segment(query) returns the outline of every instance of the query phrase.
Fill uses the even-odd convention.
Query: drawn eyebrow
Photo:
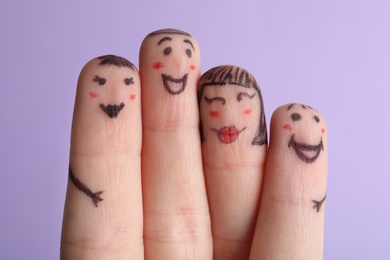
[[[189,39],[186,39],[182,41],[191,45],[194,51],[195,51],[194,45],[193,44]]]
[[[225,106],[226,101],[225,98],[221,97],[217,97],[211,98],[211,99],[205,96],[204,98],[206,101],[206,102],[210,104],[215,101],[221,101],[223,106],[224,104]]]
[[[158,43],[156,44],[159,45],[163,42],[166,41],[172,41],[172,38],[170,37],[165,37],[161,39],[160,39]]]
[[[245,96],[251,99],[254,98],[254,97],[256,93],[254,93],[251,95],[246,92],[239,92],[237,96],[237,99],[239,103],[242,99],[242,96]]]

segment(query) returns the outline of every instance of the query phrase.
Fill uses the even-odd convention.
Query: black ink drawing
[[[204,100],[209,104],[216,102],[221,102],[222,105],[226,105],[227,101],[224,97],[210,97],[204,96],[204,91],[206,87],[238,87],[246,90],[239,92],[235,98],[238,103],[244,98],[253,99],[257,94],[260,105],[260,117],[258,122],[257,130],[255,135],[251,142],[252,145],[259,145],[259,146],[267,144],[267,133],[265,116],[262,96],[258,85],[254,77],[246,70],[235,66],[225,65],[217,67],[211,69],[202,75],[198,84],[198,98],[199,108],[201,105],[201,101]],[[228,144],[236,140],[239,134],[247,128],[247,126],[242,127],[239,131],[236,126],[232,126],[224,126],[219,129],[212,128],[211,131],[216,132],[219,139],[222,143]],[[203,143],[205,141],[203,125],[201,119],[200,124],[200,134]],[[255,90],[254,94],[245,91]],[[229,102],[233,102],[233,100],[229,100]]]
[[[177,79],[165,74],[160,75],[162,76],[163,84],[165,88],[170,94],[175,95],[182,93],[185,89],[187,83],[188,73],[181,78]],[[171,86],[173,84],[181,84],[181,86],[177,91],[173,90]]]
[[[175,78],[170,75],[161,73],[163,84],[166,90],[172,95],[177,95],[181,93],[185,90],[187,84],[188,72],[181,77]],[[168,44],[173,41],[176,35],[191,37],[188,33],[179,30],[173,29],[165,29],[153,32],[146,37],[161,35],[165,35],[157,42],[157,46],[161,46],[164,42]],[[188,48],[185,50],[185,54],[190,60],[192,57],[192,51],[195,51],[194,45],[190,39],[186,38],[183,41],[183,43],[188,44]],[[164,45],[163,52],[164,56],[169,56],[174,51],[172,47]],[[153,68],[157,70],[163,68],[163,64],[161,61],[154,63]]]
[[[320,211],[321,207],[324,202],[326,198],[326,195],[322,200],[318,201],[316,200],[312,200],[313,204],[314,202],[313,209],[316,209],[317,213]]]
[[[174,34],[183,35],[190,37],[191,35],[183,31],[177,29],[167,28],[168,29],[163,29],[155,31],[149,34],[147,37],[152,36],[154,36],[163,34],[167,34],[170,35],[168,34],[176,35]]]
[[[320,154],[324,149],[323,141],[321,136],[320,143],[313,145],[295,141],[295,133],[293,133],[290,138],[288,143],[288,147],[293,149],[298,157],[303,161],[307,163],[312,163],[316,161]],[[293,112],[290,117],[293,122],[298,122],[302,120],[303,116],[297,112]],[[314,111],[314,109],[309,106],[304,105],[290,104],[287,109],[289,111],[296,105],[302,109],[307,110],[308,108]],[[317,115],[313,115],[313,120],[317,123],[321,122]],[[286,129],[292,130],[291,126],[287,124]]]
[[[84,184],[75,177],[69,165],[69,178],[76,187],[78,189],[84,193],[91,198],[93,203],[96,206],[94,207],[98,207],[98,203],[103,200],[100,196],[103,192],[104,191],[95,192],[95,193],[93,192]]]
[[[100,60],[99,65],[102,66],[108,66],[113,65],[117,67],[125,67],[129,68],[134,71],[135,67],[131,62],[124,58],[118,56],[112,55],[108,55],[104,56],[101,56],[97,58]],[[111,118],[115,118],[118,117],[119,112],[123,109],[125,105],[123,102],[118,105],[115,104],[113,105],[110,104],[106,105],[102,103],[98,105],[105,113],[105,114]],[[98,75],[95,75],[94,79],[93,77],[93,82],[97,82],[100,86],[104,86],[106,83],[108,79],[105,78]],[[123,81],[125,85],[127,85],[134,84],[134,80],[133,77],[129,77],[131,78],[125,78]]]
[[[322,141],[322,137],[320,143],[317,145],[310,145],[303,143],[299,143],[295,141],[295,134],[292,134],[292,135],[289,141],[288,146],[289,148],[292,147],[299,158],[304,161],[308,163],[312,163],[317,160],[320,154],[321,150],[324,150],[323,142]],[[311,157],[305,154],[305,152],[315,152],[314,156]]]
[[[119,104],[121,105],[108,105],[100,104],[100,108],[111,118],[116,118],[121,110],[124,108],[124,103]]]

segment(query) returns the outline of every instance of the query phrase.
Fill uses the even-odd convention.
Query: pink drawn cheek
[[[322,128],[321,132],[324,133],[325,133],[325,128]]]
[[[245,115],[250,115],[252,111],[252,109],[246,109],[244,112]]]
[[[196,66],[195,65],[191,65],[190,67],[190,71],[191,69],[192,71],[196,69]]]
[[[135,94],[131,94],[130,96],[130,100],[134,100],[136,97],[136,95]]]
[[[286,124],[282,127],[285,129],[289,131],[291,131],[293,129],[291,125],[287,124]]]
[[[153,65],[153,69],[158,70],[164,67],[164,64],[163,63],[158,61],[159,62],[155,62]]]
[[[93,91],[89,92],[90,97],[95,98],[99,95],[95,92],[91,92]]]
[[[210,111],[209,114],[211,117],[215,118],[219,116],[219,112],[217,111]]]

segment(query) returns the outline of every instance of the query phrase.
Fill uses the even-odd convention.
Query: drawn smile
[[[216,132],[220,141],[226,144],[228,144],[234,142],[238,137],[240,133],[246,129],[246,127],[245,127],[240,130],[239,130],[234,126],[226,126],[224,127],[223,127],[218,130],[214,128],[209,128],[213,131]]]
[[[188,73],[181,78],[177,79],[165,74],[162,74],[163,83],[165,88],[170,94],[175,95],[179,94],[183,92],[186,86],[188,75]],[[179,89],[175,90],[172,89],[175,84],[176,89],[177,88]]]
[[[300,159],[308,163],[313,163],[318,158],[321,151],[321,150],[325,150],[324,149],[322,138],[321,139],[320,143],[317,145],[310,145],[302,143],[299,143],[295,141],[295,134],[293,134],[290,139],[288,144],[288,148],[293,147],[293,148]],[[313,152],[315,154],[311,156],[310,156]]]
[[[111,118],[116,118],[121,110],[124,108],[124,103],[122,103],[118,106],[119,105],[109,105],[105,106],[104,104],[100,104],[100,108]]]

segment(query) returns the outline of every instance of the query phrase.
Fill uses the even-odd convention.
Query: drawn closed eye
[[[241,101],[243,96],[246,97],[248,97],[250,99],[254,98],[256,93],[254,93],[251,95],[246,92],[239,92],[237,96],[237,101],[239,102]]]
[[[125,85],[135,84],[134,83],[133,77],[129,78],[125,78],[124,81]]]
[[[225,98],[221,97],[219,97],[209,98],[205,96],[204,98],[206,101],[206,102],[210,104],[216,101],[218,101],[222,102],[222,105],[225,105],[226,101]]]
[[[96,74],[93,80],[94,82],[98,82],[99,85],[103,85],[105,84],[107,80],[103,77],[101,77],[97,75]]]

